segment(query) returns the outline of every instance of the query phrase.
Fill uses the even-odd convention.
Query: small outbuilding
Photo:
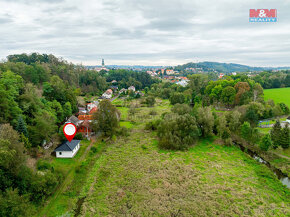
[[[286,123],[287,121],[290,125],[290,115],[286,120]]]
[[[78,151],[80,147],[80,140],[72,140],[71,142],[67,141],[63,143],[55,149],[57,159],[58,158],[73,158],[76,154]]]

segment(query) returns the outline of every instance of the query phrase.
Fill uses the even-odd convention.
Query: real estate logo
[[[277,22],[277,9],[250,9],[249,12],[249,22]]]

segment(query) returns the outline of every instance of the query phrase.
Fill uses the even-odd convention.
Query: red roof
[[[80,120],[92,120],[92,115],[79,115],[78,118]]]
[[[97,107],[93,107],[89,112],[89,114],[91,114],[95,113],[98,109]]]

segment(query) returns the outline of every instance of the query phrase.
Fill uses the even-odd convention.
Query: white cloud
[[[290,1],[280,0],[275,1],[263,0],[239,0],[235,1],[223,0],[215,1],[211,0],[158,0],[100,0],[96,1],[90,0],[69,0],[65,1],[35,0],[0,0],[0,33],[1,37],[0,46],[0,58],[16,53],[29,52],[51,53],[77,63],[90,64],[100,64],[101,58],[105,58],[107,64],[175,65],[191,61],[201,61],[206,60],[211,61],[232,62],[260,66],[267,66],[290,65],[289,59],[290,53]],[[278,23],[248,23],[249,12],[250,8],[276,8],[278,12]]]

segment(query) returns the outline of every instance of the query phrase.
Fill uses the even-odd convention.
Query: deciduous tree
[[[120,113],[112,103],[108,100],[104,100],[100,102],[99,107],[99,108],[95,114],[94,112],[93,119],[94,119],[92,123],[93,128],[95,132],[99,132],[99,131],[103,132],[106,136],[113,136],[119,126],[119,121]]]

